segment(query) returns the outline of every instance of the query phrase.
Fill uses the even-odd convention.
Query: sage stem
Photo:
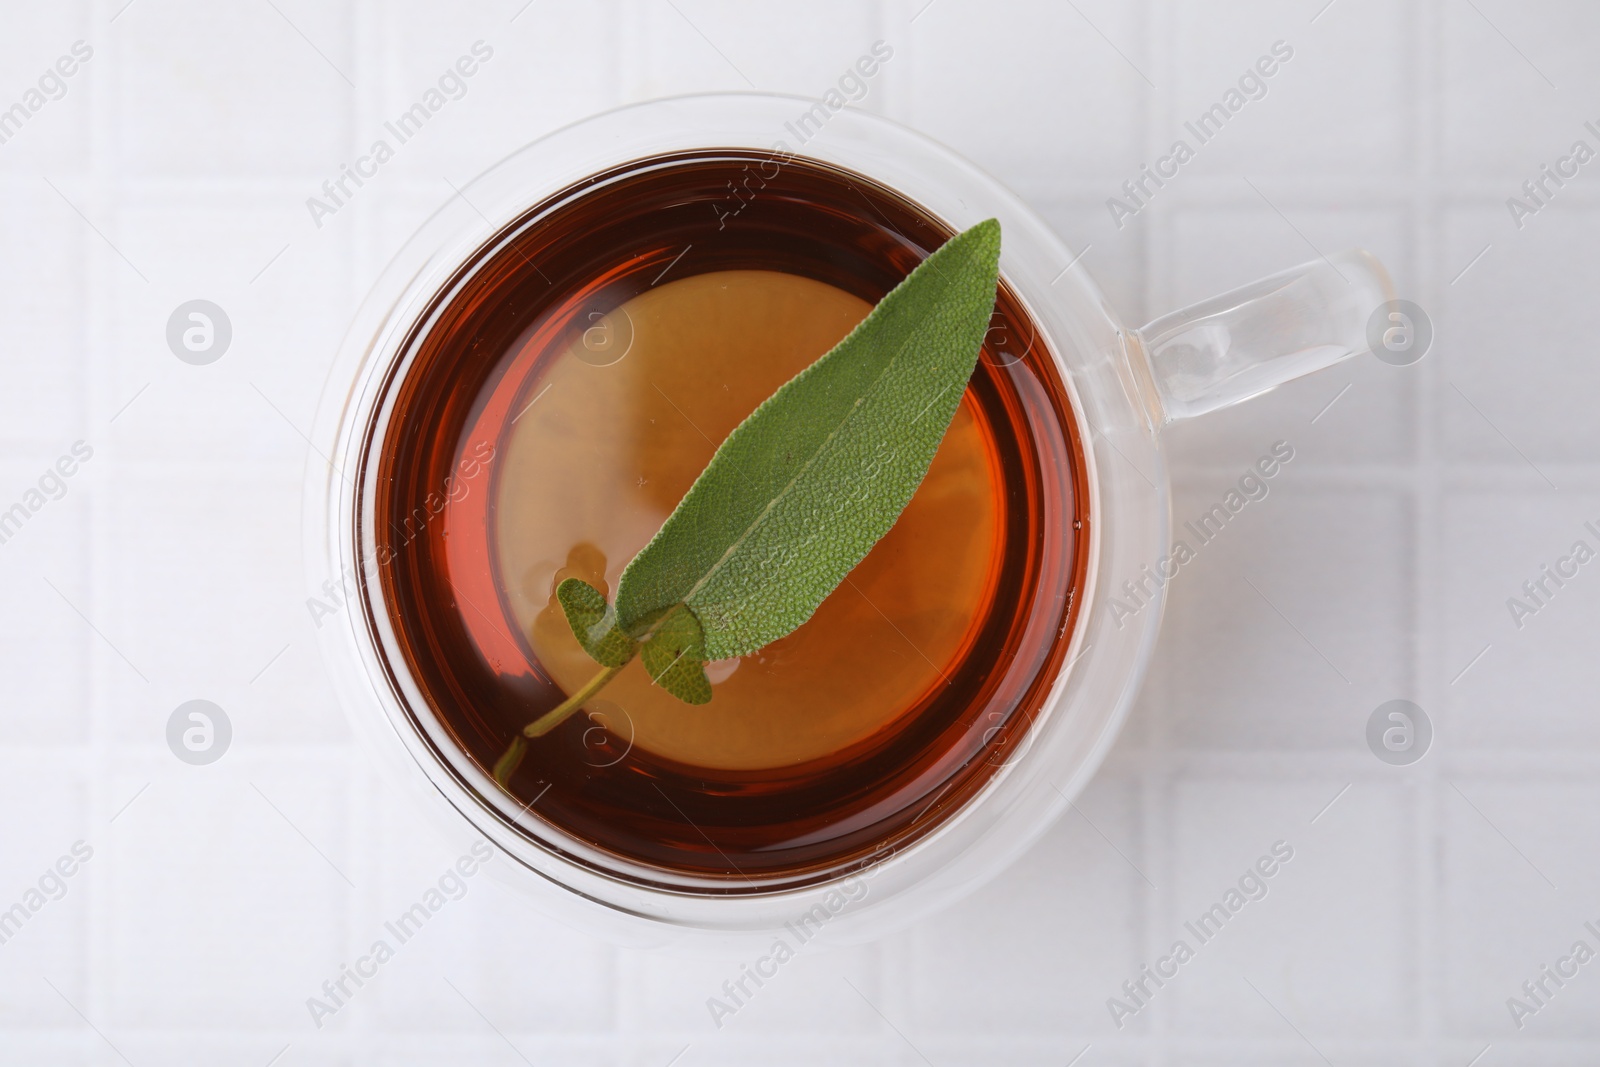
[[[556,707],[530,724],[517,736],[493,768],[493,778],[504,788],[508,787],[510,778],[521,764],[527,749],[527,739],[540,737],[554,729],[579,709],[608,683],[625,665],[606,668]]]
[[[605,668],[587,683],[555,708],[526,726],[522,732],[526,738],[537,738],[549,732],[568,718],[604,687],[625,665]]]

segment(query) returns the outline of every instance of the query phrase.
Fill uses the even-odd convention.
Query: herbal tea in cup
[[[841,400],[835,425],[811,425],[855,373],[850,366],[782,406],[791,383],[861,325],[861,360],[883,349],[867,316],[928,257],[925,286],[953,283],[961,268],[951,230],[887,187],[841,168],[794,157],[729,149],[644,159],[562,193],[511,238],[483,250],[415,345],[378,456],[375,533],[389,618],[410,671],[454,743],[544,822],[641,868],[726,880],[734,892],[758,878],[799,878],[840,869],[925,835],[981,788],[1023,742],[1059,667],[1082,587],[1087,496],[1075,419],[1042,334],[1014,293],[992,275],[969,295],[960,365],[908,365],[902,387],[927,402],[882,408],[874,423]],[[630,562],[639,556],[639,590],[705,556],[678,590],[690,607],[647,603],[627,636]],[[923,329],[958,298],[940,292],[899,311],[884,331]],[[785,524],[757,557],[749,534],[722,529],[742,506],[741,532],[788,508]],[[858,449],[825,470],[806,458],[854,433]],[[680,616],[696,635],[669,646]],[[769,428],[740,429],[762,407]],[[822,599],[784,602],[801,585]],[[622,640],[625,659],[592,646]],[[743,432],[769,436],[740,452]],[[712,459],[727,442],[720,483]],[[464,461],[485,469],[466,484]]]

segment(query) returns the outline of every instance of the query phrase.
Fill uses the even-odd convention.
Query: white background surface
[[[1600,162],[1589,166],[1519,231],[1504,202],[1600,119],[1600,6],[1496,0],[1007,3],[966,0],[745,4],[722,0],[420,4],[322,0],[5,4],[0,31],[0,108],[80,38],[95,56],[0,154],[0,510],[81,438],[95,457],[0,550],[0,909],[80,838],[94,858],[0,953],[0,1063],[47,1064],[477,1064],[858,1063],[1154,1065],[1585,1064],[1600,1058],[1600,962],[1590,964],[1519,1032],[1505,1002],[1600,919],[1599,563],[1588,566],[1519,631],[1504,602],[1600,519],[1593,340],[1600,325]],[[896,50],[862,104],[945,140],[1009,182],[1060,230],[1129,321],[1139,321],[1271,271],[1349,246],[1370,247],[1433,318],[1439,339],[1426,360],[1403,369],[1363,358],[1171,433],[1179,519],[1198,514],[1277,439],[1293,443],[1296,460],[1176,581],[1154,672],[1108,767],[1034,852],[965,904],[869,948],[800,955],[719,1033],[704,1006],[740,960],[614,949],[555,925],[480,877],[320,1032],[304,1003],[456,858],[367,767],[335,702],[304,603],[299,530],[304,441],[339,334],[381,264],[455,186],[538,134],[612,105],[685,91],[747,87],[818,95],[880,37]],[[1280,38],[1295,57],[1144,212],[1119,232],[1104,202]],[[1296,857],[1130,1024],[1118,1031],[1105,1002],[1279,838]],[[315,228],[304,203],[479,38],[495,58],[345,209]],[[1382,765],[1364,745],[1367,715],[1394,696],[1421,703],[1438,730],[1433,752],[1412,768]],[[207,368],[179,363],[163,339],[172,308],[195,296],[217,301],[233,319],[232,349]],[[200,696],[228,710],[236,739],[219,764],[185,767],[162,740],[173,707]]]

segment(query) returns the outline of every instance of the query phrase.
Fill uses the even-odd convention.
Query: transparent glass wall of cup
[[[1070,251],[1024,203],[971,162],[907,128],[850,108],[832,115],[819,133],[799,147],[784,126],[816,102],[759,93],[675,98],[624,108],[563,129],[503,159],[439,209],[391,262],[361,307],[342,345],[320,407],[305,489],[308,580],[319,597],[327,580],[343,575],[350,608],[322,621],[324,650],[357,733],[450,836],[494,842],[504,862],[489,865],[552,913],[613,939],[656,942],[713,933],[738,938],[777,929],[825,898],[829,885],[729,895],[686,878],[669,887],[646,886],[518,807],[433,725],[422,693],[402,668],[375,575],[378,563],[358,552],[362,523],[371,524],[373,491],[362,449],[382,447],[385,383],[406,366],[405,339],[421,326],[455,272],[509,223],[552,194],[605,169],[656,154],[703,148],[769,149],[786,140],[788,150],[863,174],[903,194],[956,232],[993,215],[1003,226],[1002,273],[1042,328],[1069,390],[1089,466],[1091,530],[1085,604],[1047,706],[1022,747],[970,802],[931,832],[855,875],[850,903],[826,927],[830,939],[863,940],[955,901],[1006,867],[1035,841],[1091,778],[1117,734],[1145,672],[1161,616],[1160,604],[1117,626],[1099,588],[1161,559],[1170,543],[1168,486],[1160,430],[1168,421],[1202,415],[1367,349],[1366,322],[1393,295],[1384,269],[1367,253],[1350,252],[1301,266],[1132,330],[1121,323]]]

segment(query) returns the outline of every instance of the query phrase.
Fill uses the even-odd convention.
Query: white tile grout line
[[[371,771],[350,752],[341,778],[343,848],[340,854],[356,879],[354,890],[341,894],[341,928],[336,935],[343,946],[342,958],[353,959],[365,951],[363,919],[377,914],[381,899],[381,819],[378,790],[371,787]],[[355,88],[330,85],[327,90],[344,115],[340,159],[351,159],[365,130],[377,128],[388,67],[386,60],[389,41],[383,33],[384,19],[374,0],[350,0],[345,6],[346,58]],[[328,243],[320,248],[304,242],[296,255],[336,256],[342,270],[350,317],[365,293],[359,290],[360,279],[375,277],[378,265],[372,253],[376,240],[378,203],[365,198],[351,202],[349,225],[318,232],[315,240]],[[370,1050],[373,1036],[382,1032],[374,1022],[377,998],[357,998],[351,1004],[340,1043],[355,1049]]]
[[[1439,419],[1435,398],[1442,359],[1424,359],[1413,379],[1414,466],[1417,478],[1413,501],[1412,559],[1413,625],[1417,643],[1410,682],[1418,700],[1435,709],[1435,723],[1446,717],[1437,678],[1441,656],[1432,622],[1441,618],[1443,569],[1432,547],[1441,543]],[[1416,40],[1425,42],[1411,71],[1413,182],[1410,228],[1412,264],[1423,300],[1437,309],[1444,297],[1439,275],[1439,202],[1434,180],[1440,169],[1438,126],[1442,74],[1439,0],[1412,0],[1409,11]],[[1436,1062],[1443,1053],[1441,986],[1437,961],[1442,956],[1436,877],[1441,860],[1438,830],[1436,781],[1439,759],[1419,769],[1428,787],[1417,791],[1411,821],[1417,838],[1412,849],[1412,930],[1416,931],[1408,961],[1417,986],[1416,1036],[1423,1041],[1429,1059]]]
[[[125,54],[111,43],[127,29],[109,23],[121,0],[103,0],[86,6],[89,24],[84,29],[84,39],[98,45],[89,91],[89,123],[88,138],[90,203],[102,208],[110,199],[105,189],[112,174],[114,137],[112,81],[119,75],[119,59]],[[109,410],[121,401],[112,399],[118,379],[114,360],[102,369],[99,354],[113,351],[110,300],[97,298],[109,292],[93,255],[85,255],[82,264],[87,324],[82,361],[88,380],[94,384],[85,404],[85,435],[110,436]],[[113,687],[108,686],[103,652],[90,648],[84,697],[90,702],[85,718],[89,725],[88,784],[89,827],[105,840],[97,818],[116,804],[111,751]],[[106,839],[105,861],[91,866],[87,888],[90,893],[86,929],[84,993],[88,1013],[95,1018],[112,1018],[111,873],[115,852]],[[112,575],[110,542],[105,533],[107,498],[113,496],[118,466],[115,450],[107,447],[101,481],[90,488],[84,535],[83,583],[92,609],[109,601],[103,584]]]
[[[1142,857],[1153,871],[1157,888],[1140,895],[1146,903],[1135,921],[1143,920],[1138,943],[1141,960],[1154,958],[1171,930],[1179,927],[1175,846],[1173,763],[1164,756],[1156,767],[1140,775],[1138,796],[1139,844],[1148,850]],[[1142,8],[1145,41],[1149,50],[1143,58],[1158,74],[1160,88],[1143,90],[1143,159],[1155,160],[1171,143],[1163,144],[1168,132],[1176,127],[1177,57],[1177,23],[1180,12],[1177,0],[1149,0]],[[1143,249],[1138,264],[1144,307],[1124,310],[1141,324],[1177,306],[1164,304],[1171,293],[1170,276],[1162,267],[1167,261],[1175,215],[1170,209],[1155,212],[1139,238]],[[1175,1020],[1173,1010],[1157,1010],[1147,1024],[1151,1038],[1153,1063],[1161,1067],[1167,1062]],[[1150,716],[1151,742],[1170,743],[1173,724],[1167,710],[1165,678],[1159,679],[1153,697],[1160,702],[1161,713]]]

